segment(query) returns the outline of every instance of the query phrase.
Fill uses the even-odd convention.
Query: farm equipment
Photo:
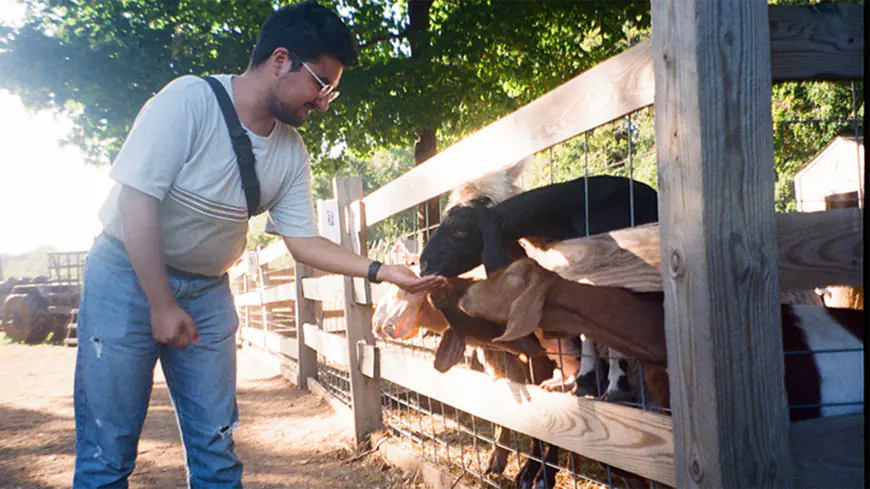
[[[66,337],[63,341],[66,346],[77,346],[77,331],[78,313],[78,309],[73,309],[67,326],[67,333]]]
[[[53,343],[67,342],[68,328],[74,317],[80,298],[80,279],[84,261],[85,252],[64,252],[62,253],[49,253],[49,267],[52,277],[38,277],[34,279],[10,279],[0,284],[0,329],[13,341],[35,344],[41,343],[50,337]]]
[[[6,297],[0,310],[0,327],[11,340],[33,344],[41,343],[51,335],[52,342],[60,343],[66,336],[72,310],[77,306],[80,294],[75,286],[65,284],[31,283],[32,284],[15,285]]]

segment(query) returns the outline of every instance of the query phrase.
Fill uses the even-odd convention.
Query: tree
[[[329,179],[342,168],[363,168],[378,150],[415,147],[416,163],[534,99],[650,34],[648,2],[456,0],[321,0],[348,21],[361,48],[361,66],[342,77],[342,96],[326,115],[313,117],[301,131],[314,160],[314,173]],[[242,72],[261,22],[278,1],[215,2],[211,0],[25,0],[30,9],[30,21],[20,29],[0,28],[0,86],[19,94],[30,108],[52,107],[75,115],[76,126],[70,141],[88,150],[95,162],[105,163],[120,144],[141,105],[172,78],[189,73]],[[855,129],[848,120],[863,115],[863,83],[858,83],[855,109],[848,83],[776,84],[773,98],[778,210],[790,209],[793,174],[834,135]],[[593,162],[592,170],[627,173],[625,162],[631,154],[636,176],[655,184],[651,113],[631,120],[619,120],[553,151],[557,165],[568,174],[577,174],[579,157]],[[627,134],[636,137],[629,152]],[[806,123],[790,122],[801,119],[825,119]]]
[[[457,1],[453,0],[332,0],[331,4],[355,31],[362,53],[362,66],[345,74],[342,85],[343,96],[327,115],[310,121],[303,134],[320,172],[332,173],[346,163],[345,153],[334,155],[335,148],[343,148],[365,158],[378,148],[407,147],[432,131],[442,145],[449,144],[518,107],[618,51],[627,25],[649,26],[648,6],[642,2]],[[75,115],[76,129],[70,140],[88,150],[94,161],[105,163],[120,144],[142,103],[174,77],[189,74],[243,71],[258,28],[275,1],[221,2],[206,0],[147,1],[143,0],[26,0],[30,12],[29,21],[19,29],[5,28],[0,34],[0,85],[20,95],[29,107],[52,107]]]

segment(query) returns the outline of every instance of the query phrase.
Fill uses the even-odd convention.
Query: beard
[[[300,107],[295,108],[279,100],[277,93],[280,89],[280,85],[271,88],[267,98],[269,114],[282,123],[295,127],[299,127],[303,125],[305,121],[305,116]]]

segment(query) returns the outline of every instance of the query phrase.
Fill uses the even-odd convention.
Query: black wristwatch
[[[368,275],[367,277],[370,282],[375,284],[380,283],[376,278],[379,270],[382,265],[381,262],[374,260],[370,265],[368,271]]]

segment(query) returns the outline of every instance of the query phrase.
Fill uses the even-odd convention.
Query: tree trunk
[[[428,30],[430,24],[429,13],[433,0],[409,0],[408,6],[409,18],[409,40],[411,47],[411,58],[419,61],[423,47],[419,44],[417,34]],[[417,206],[417,229],[421,231],[418,237],[421,247],[425,245],[430,233],[429,228],[440,222],[440,212],[439,199],[437,197]],[[416,165],[420,164],[437,154],[437,142],[435,130],[431,128],[423,128],[417,132],[418,138],[415,144],[414,152]]]
[[[429,228],[434,225],[440,222],[440,213],[439,198],[437,197],[418,205],[417,214],[417,228],[421,231],[420,236],[421,245],[425,245],[428,239],[430,233]],[[424,129],[419,135],[418,139],[415,144],[415,164],[418,165],[429,159],[437,153],[437,141],[435,135],[435,131],[431,129]]]

